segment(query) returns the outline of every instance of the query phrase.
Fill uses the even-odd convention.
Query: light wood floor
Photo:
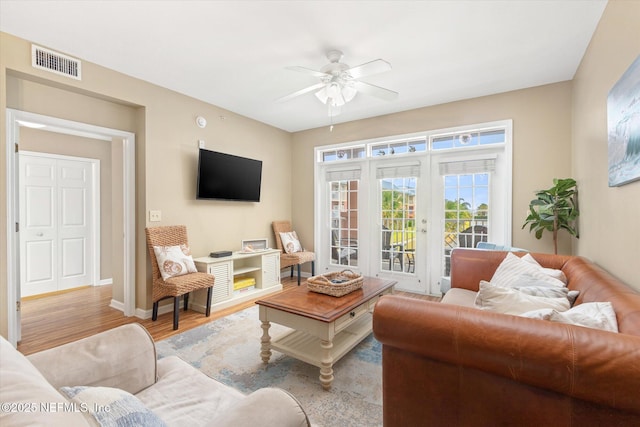
[[[157,316],[158,320],[154,322],[150,319],[140,319],[136,317],[124,317],[121,311],[109,307],[111,299],[111,285],[105,286],[89,287],[49,296],[23,300],[21,304],[22,328],[22,340],[18,344],[18,350],[26,355],[54,347],[86,337],[124,324],[137,322],[143,325],[157,341],[247,308],[254,305],[254,299],[223,310],[212,312],[209,318],[200,313],[190,310],[186,312],[181,310],[179,328],[176,332],[172,328],[172,312]],[[440,298],[403,292],[395,292],[398,294],[420,299],[438,301]],[[283,282],[284,292],[297,286],[296,280],[287,277]]]

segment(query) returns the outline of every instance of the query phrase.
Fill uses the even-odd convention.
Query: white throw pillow
[[[503,287],[512,287],[516,285],[524,286],[526,281],[526,286],[539,286],[539,283],[545,283],[553,286],[562,287],[566,286],[563,282],[550,276],[541,270],[541,267],[532,264],[509,252],[496,270],[491,280],[491,284]],[[536,282],[534,285],[532,281]]]
[[[197,272],[189,247],[183,244],[179,246],[153,246],[161,275],[163,280],[178,276]]]
[[[490,283],[484,281],[480,283],[479,290],[475,300],[475,306],[480,309],[500,313],[518,315],[530,311],[546,308],[554,309],[560,312],[568,310],[570,307],[569,301],[566,297],[552,298],[528,295],[515,289],[507,287],[496,286]]]
[[[300,252],[304,251],[300,243],[297,235],[295,231],[290,232],[281,232],[280,235],[283,247],[286,253],[291,253]]]
[[[578,305],[567,311],[561,312],[551,309],[542,309],[524,313],[520,316],[556,322],[570,324],[592,328],[605,330],[618,333],[618,328],[617,319],[611,302],[593,302],[591,303],[585,303]]]
[[[549,285],[545,283],[540,283],[534,280],[534,281],[529,282],[525,280],[519,282],[510,288],[518,290],[528,295],[547,297],[551,298],[566,297],[572,307],[579,293],[579,291],[569,289],[565,287],[560,287]],[[485,283],[490,284],[490,282],[482,281],[479,283]]]
[[[566,276],[562,270],[542,267],[529,252],[521,258],[521,259],[527,262],[540,268],[542,272],[548,275],[561,281],[566,285],[568,281],[567,280]]]

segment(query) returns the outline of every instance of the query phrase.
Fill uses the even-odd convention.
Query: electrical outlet
[[[152,222],[157,222],[161,221],[161,211],[157,210],[150,210],[149,213],[149,221]]]
[[[199,148],[204,149],[205,147],[205,141],[203,140],[198,140],[198,142]]]

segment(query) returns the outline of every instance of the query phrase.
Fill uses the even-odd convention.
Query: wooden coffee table
[[[273,349],[320,368],[320,382],[325,390],[329,390],[334,379],[332,365],[372,332],[372,312],[375,304],[381,295],[393,293],[394,281],[365,277],[362,288],[341,297],[335,297],[314,292],[308,290],[306,283],[293,289],[257,301],[263,334],[261,338],[261,356],[264,363],[268,363]],[[269,330],[271,322],[286,326],[292,330],[272,340],[269,334]]]

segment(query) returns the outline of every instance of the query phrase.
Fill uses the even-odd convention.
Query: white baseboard
[[[109,285],[113,284],[113,279],[111,278],[107,278],[109,279],[101,279],[97,285],[98,286]]]
[[[140,308],[136,308],[135,312],[135,316],[142,319],[152,319],[153,309],[144,310]],[[173,312],[173,300],[171,298],[170,303],[164,304],[159,305],[158,310],[158,315],[160,315]],[[189,309],[194,305],[191,303],[189,303]],[[181,299],[180,303],[182,308],[183,301]],[[204,307],[202,311],[204,313]]]
[[[112,299],[109,305],[110,307],[120,311],[124,313],[124,303],[116,300]]]
[[[150,310],[145,310],[147,311],[137,308],[136,308],[133,316],[142,319],[152,318],[152,311]],[[116,300],[112,299],[109,306],[115,309],[121,311],[124,315],[124,303]]]

